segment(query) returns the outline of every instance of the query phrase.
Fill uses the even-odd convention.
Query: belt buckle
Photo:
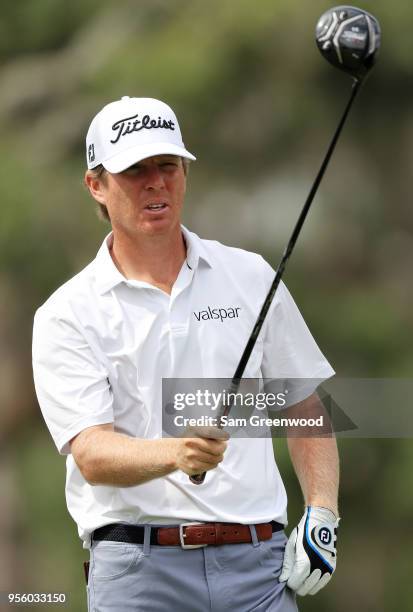
[[[181,547],[184,549],[195,549],[204,547],[208,546],[208,544],[204,544],[190,545],[185,543],[183,539],[187,536],[184,532],[184,528],[188,526],[198,525],[202,525],[206,523],[198,522],[187,522],[179,525],[179,536]]]

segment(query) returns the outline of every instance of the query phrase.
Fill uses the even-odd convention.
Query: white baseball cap
[[[90,125],[86,139],[86,153],[88,169],[92,169],[101,164],[111,173],[118,173],[146,158],[162,154],[171,154],[193,160],[197,159],[185,148],[177,119],[171,108],[163,102],[152,98],[137,98],[125,96],[119,100],[108,104],[95,116]]]

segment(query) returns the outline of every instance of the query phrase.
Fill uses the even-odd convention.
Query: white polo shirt
[[[187,256],[170,295],[145,282],[128,280],[118,271],[110,256],[107,237],[93,262],[61,287],[36,311],[33,338],[33,365],[35,386],[42,413],[59,452],[67,455],[66,497],[69,512],[76,522],[86,548],[90,543],[90,533],[99,526],[113,522],[172,524],[188,521],[211,521],[257,523],[273,520],[286,523],[286,493],[274,459],[271,439],[230,439],[224,461],[208,476],[202,486],[193,485],[186,474],[179,471],[134,487],[90,486],[85,480],[70,453],[69,441],[86,427],[113,422],[115,430],[139,438],[155,439],[162,436],[161,409],[162,378],[231,378],[234,372],[275,273],[259,255],[205,240],[182,228],[187,247]],[[245,377],[326,379],[335,373],[318,348],[285,285],[281,283],[244,373]],[[216,308],[233,315],[215,318]]]

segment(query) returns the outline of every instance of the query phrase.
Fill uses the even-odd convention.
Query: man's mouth
[[[152,211],[160,211],[166,208],[167,207],[166,203],[155,203],[151,204],[148,204],[145,208]]]

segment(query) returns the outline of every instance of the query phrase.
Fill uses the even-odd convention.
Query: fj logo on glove
[[[322,542],[324,544],[329,544],[331,541],[331,534],[329,530],[325,528],[321,528],[319,532],[319,536],[320,542]]]
[[[150,115],[144,115],[141,120],[138,118],[138,114],[133,116],[119,120],[112,125],[112,129],[116,135],[114,139],[109,141],[114,144],[117,143],[121,137],[134,132],[138,132],[144,129],[155,129],[160,128],[164,129],[175,130],[175,125],[173,121],[164,119],[160,117],[155,119],[150,117]]]

